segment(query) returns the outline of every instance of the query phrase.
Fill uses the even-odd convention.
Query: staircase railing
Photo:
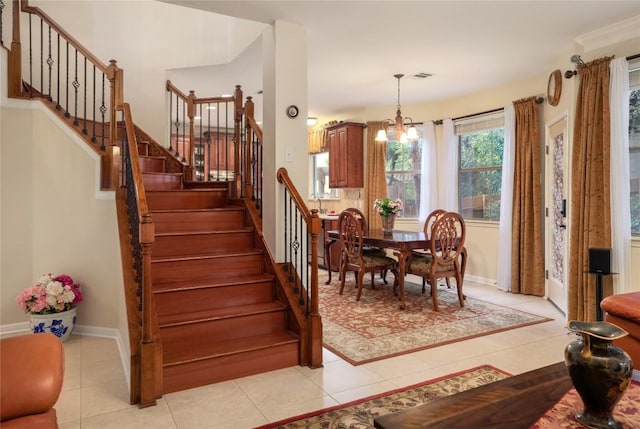
[[[309,211],[299,193],[290,179],[286,168],[280,168],[277,172],[277,181],[282,184],[281,191],[283,195],[284,207],[282,221],[284,245],[284,262],[278,264],[280,271],[279,276],[286,279],[284,283],[287,295],[296,295],[299,306],[303,309],[304,317],[301,342],[302,362],[313,367],[322,366],[322,323],[319,311],[318,282],[318,236],[321,231],[321,222],[316,209]]]
[[[242,112],[243,126],[243,133],[241,137],[241,148],[240,153],[242,154],[241,167],[242,186],[241,190],[242,196],[251,200],[261,219],[262,216],[263,162],[263,133],[261,128],[255,119],[254,114],[254,105],[252,97],[248,96]]]
[[[233,96],[198,98],[192,89],[187,95],[176,87],[168,80],[165,89],[169,93],[168,102],[170,138],[169,149],[179,159],[187,165],[187,179],[192,181],[239,182],[240,168],[240,155],[236,147],[235,136],[240,135],[240,128],[242,104],[242,94],[241,87],[237,85]],[[232,185],[232,196],[237,197],[236,187]]]
[[[132,401],[144,407],[156,404],[156,398],[162,395],[160,358],[162,352],[161,345],[157,338],[158,325],[156,317],[151,278],[151,249],[155,235],[154,226],[148,208],[139,161],[136,135],[129,104],[124,102],[117,110],[122,117],[118,124],[121,129],[118,134],[122,139],[122,188],[126,202],[136,289],[135,294],[138,298],[138,308],[133,310],[128,309],[130,324],[131,347],[132,363],[131,367],[132,381],[131,393]],[[138,327],[130,321],[139,320]],[[130,299],[126,302],[134,302]]]
[[[115,122],[110,119],[114,117],[116,106],[122,102],[123,86],[123,73],[114,60],[110,60],[108,65],[101,61],[40,9],[29,5],[27,0],[13,0],[13,37],[9,59],[9,68],[8,77],[9,83],[8,96],[19,98],[41,98],[52,104],[62,117],[70,121],[76,131],[88,137],[95,149],[103,152],[107,151],[107,146],[114,146]],[[23,56],[22,48],[19,11],[26,13],[28,51]],[[22,60],[26,56],[29,62],[23,66]]]

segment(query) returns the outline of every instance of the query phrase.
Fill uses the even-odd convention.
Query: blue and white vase
[[[72,309],[62,312],[50,314],[30,314],[30,322],[32,333],[51,333],[57,336],[63,341],[67,340],[70,336],[75,326],[76,320],[76,308],[72,308]]]

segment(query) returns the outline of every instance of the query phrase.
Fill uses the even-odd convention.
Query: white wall
[[[110,59],[117,59],[118,66],[124,70],[125,100],[130,103],[135,122],[160,143],[165,145],[166,129],[165,83],[169,69],[211,66],[230,62],[260,34],[265,25],[151,0],[126,1],[72,0],[37,0],[29,3],[39,7],[107,65]],[[223,85],[228,93],[232,93],[236,82],[232,75],[231,80]],[[208,78],[212,81],[224,78],[213,73]],[[220,94],[197,94],[203,98]],[[194,88],[180,88],[185,93]],[[27,39],[23,35],[23,46]]]
[[[28,315],[22,313],[14,300],[21,290],[30,285],[43,273],[68,274],[81,285],[86,300],[78,306],[78,324],[124,331],[120,337],[127,338],[123,291],[123,282],[114,195],[98,191],[99,157],[81,141],[63,126],[38,102],[4,100],[0,106],[0,238],[0,325],[9,325],[28,321]],[[3,60],[0,67],[6,66]]]

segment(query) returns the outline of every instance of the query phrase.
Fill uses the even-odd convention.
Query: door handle
[[[558,226],[561,227],[559,228],[566,229],[566,225],[564,224],[562,224]]]

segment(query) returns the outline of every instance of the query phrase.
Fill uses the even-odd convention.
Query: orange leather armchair
[[[629,333],[629,335],[615,341],[614,344],[626,351],[631,357],[634,363],[634,368],[640,369],[640,292],[631,292],[606,297],[601,303],[601,308],[605,313],[605,321],[615,324]]]
[[[62,387],[64,371],[64,350],[60,339],[52,334],[44,333],[40,334],[30,334],[0,339],[0,426],[4,429],[18,428],[23,429],[32,429],[58,428],[56,412],[53,407],[58,399]]]

